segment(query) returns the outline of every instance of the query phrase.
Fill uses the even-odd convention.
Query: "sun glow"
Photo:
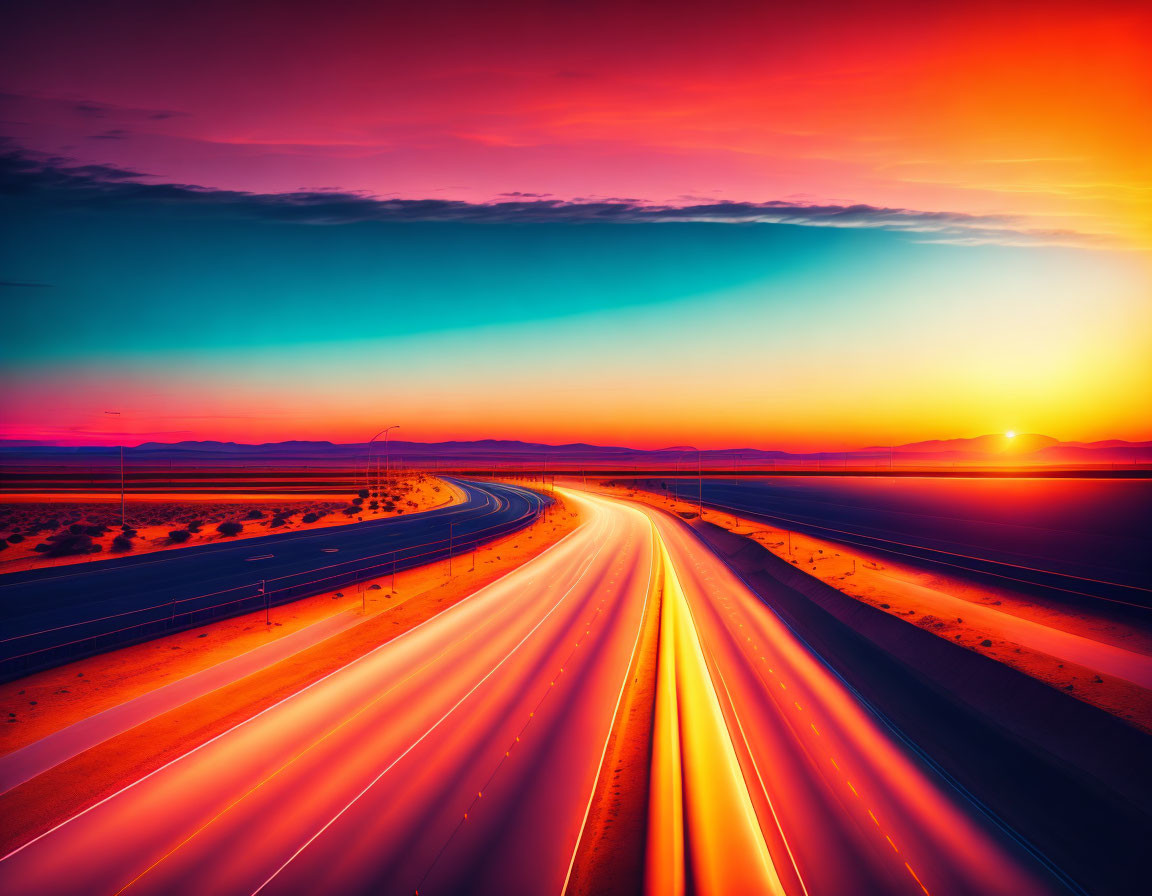
[[[1014,438],[1016,434],[1015,432],[1010,430],[1011,431],[1007,431],[1005,435],[1008,439],[1012,439]]]

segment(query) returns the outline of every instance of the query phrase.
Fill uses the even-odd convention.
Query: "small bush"
[[[13,534],[8,536],[7,542],[11,544],[19,544],[26,540],[24,536],[18,533]]]
[[[9,545],[6,540],[0,539],[0,551],[8,549]]]
[[[93,543],[91,537],[85,534],[70,534],[59,538],[53,543],[49,545],[45,553],[52,557],[80,555],[100,552],[103,546]]]
[[[168,540],[173,543],[181,543],[186,542],[190,539],[192,532],[187,529],[179,529],[168,532]]]
[[[261,510],[254,509],[249,511],[245,518],[249,520],[257,520],[262,519],[266,516]]]
[[[113,539],[111,545],[111,550],[115,552],[126,552],[132,550],[133,543],[131,538],[124,534],[120,534]]]
[[[243,528],[242,524],[237,522],[228,521],[219,524],[216,528],[219,533],[227,537],[231,537],[239,534]]]
[[[986,639],[981,642],[981,646],[984,647],[992,647],[992,642],[988,639]]]
[[[366,499],[366,498],[370,497],[370,493],[368,489],[363,489],[358,492],[358,497],[362,499]]]
[[[320,517],[314,512],[308,512],[303,517],[303,523],[313,523],[319,520]]]
[[[279,516],[272,519],[268,524],[270,528],[274,528],[283,527],[287,522],[284,518]]]
[[[83,534],[84,530],[84,526],[78,523],[74,523],[69,526],[69,532],[73,535],[79,535]]]
[[[363,497],[357,497],[352,500],[352,505],[360,506],[364,504],[365,498]]]
[[[201,529],[204,523],[200,521],[192,521],[186,524],[187,531],[194,533],[198,533]]]
[[[351,516],[355,515],[359,512],[359,508],[355,506],[350,506],[343,511],[345,515]]]
[[[108,531],[107,527],[100,525],[86,526],[83,533],[93,537],[98,537],[104,535]]]

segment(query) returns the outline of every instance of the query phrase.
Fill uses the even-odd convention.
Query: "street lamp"
[[[393,429],[399,428],[399,425],[391,425],[380,431],[369,440],[367,448],[366,475],[366,485],[370,490],[371,486],[371,446],[382,434],[385,439],[386,466],[388,456],[387,449],[389,432]],[[377,485],[377,492],[379,493],[380,488],[378,480]]]

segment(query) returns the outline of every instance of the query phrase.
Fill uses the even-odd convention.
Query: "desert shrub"
[[[68,556],[95,553],[102,551],[102,546],[93,543],[92,538],[85,534],[74,534],[70,534],[59,537],[49,545],[45,553],[51,557]]]
[[[249,520],[255,520],[262,519],[266,516],[263,512],[257,509],[252,509],[254,510],[249,511],[245,518]]]
[[[192,533],[187,529],[179,529],[168,532],[168,540],[173,543],[182,543],[188,541],[190,538]]]
[[[357,497],[352,500],[353,505],[360,506],[364,504],[365,498],[363,497]]]
[[[319,520],[320,516],[314,512],[307,512],[303,517],[303,523],[313,523]]]
[[[229,521],[218,524],[216,528],[219,533],[227,537],[235,536],[241,532],[243,528],[242,524],[237,522]]]
[[[185,528],[192,533],[198,533],[204,524],[202,521],[196,520],[187,523]]]
[[[353,516],[359,513],[359,508],[355,506],[351,506],[343,510],[344,515]]]
[[[79,523],[72,523],[69,527],[69,532],[73,535],[79,535],[83,534],[85,527]]]
[[[274,528],[283,527],[288,521],[282,517],[278,516],[271,520],[268,524],[270,528]]]
[[[11,544],[17,544],[21,543],[25,540],[24,536],[18,533],[11,534],[7,538],[7,542]]]
[[[7,541],[3,539],[0,539],[0,551],[8,549],[9,545]]]
[[[121,528],[124,535],[130,538],[134,537],[138,534],[137,530],[129,526],[125,525],[121,527]]]
[[[132,538],[124,534],[120,534],[113,539],[111,545],[111,550],[115,552],[126,552],[132,550],[133,546]]]
[[[370,494],[368,489],[363,489],[358,492],[358,496],[362,499],[369,498]]]
[[[94,537],[97,537],[103,535],[108,531],[106,526],[101,525],[93,525],[85,527],[84,534]]]
[[[369,504],[369,509],[373,510],[377,510],[380,506],[378,501],[372,500]]]

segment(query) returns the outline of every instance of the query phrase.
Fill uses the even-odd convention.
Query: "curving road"
[[[573,494],[587,509],[586,523],[537,558],[412,630],[149,775],[0,860],[0,894],[137,893],[184,894],[414,893],[539,894],[564,892],[650,599],[662,592],[645,890],[653,896],[688,893],[861,894],[1041,894],[1060,886],[1011,834],[983,816],[892,732],[681,522],[649,508]]]
[[[638,636],[653,573],[652,527],[638,511],[596,500],[591,521],[523,567],[395,640],[163,768],[0,861],[0,892],[7,894],[134,893],[178,894],[328,893],[560,893],[565,881]]]
[[[335,527],[301,531],[70,566],[7,574],[0,578],[0,607],[6,620],[0,644],[0,681],[87,655],[226,616],[238,614],[337,587],[375,575],[427,563],[522,528],[539,516],[548,500],[534,491],[510,485],[452,480],[466,494],[463,502],[421,513]]]

